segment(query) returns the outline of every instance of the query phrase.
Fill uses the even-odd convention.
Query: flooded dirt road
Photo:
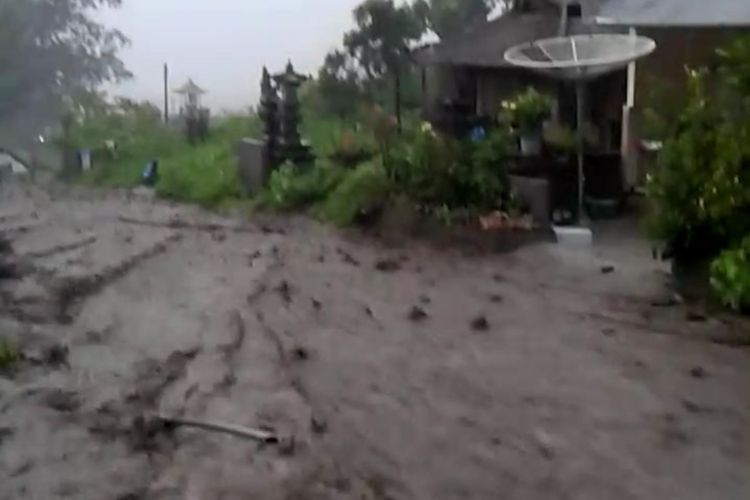
[[[0,201],[0,231],[12,242],[11,279],[1,280],[0,334],[21,346],[23,358],[0,380],[0,498],[108,500],[169,499],[611,499],[746,499],[750,497],[750,350],[742,346],[744,324],[732,319],[707,317],[670,302],[666,275],[640,241],[606,229],[595,255],[571,254],[545,243],[498,255],[478,255],[406,240],[394,247],[297,218],[264,223],[221,218],[137,196],[52,197],[38,192],[12,192]],[[228,435],[186,428],[171,431],[144,425],[155,414],[215,421],[272,431],[280,442],[265,445]]]

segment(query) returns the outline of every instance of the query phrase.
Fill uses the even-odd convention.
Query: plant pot
[[[520,136],[520,146],[522,155],[527,156],[536,156],[541,154],[542,146],[542,137],[541,133],[525,133]]]

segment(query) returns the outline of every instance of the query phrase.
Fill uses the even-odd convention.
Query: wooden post
[[[399,135],[402,131],[402,113],[401,106],[402,108],[401,99],[401,80],[400,69],[397,69],[395,77],[395,110],[397,121],[397,128]]]
[[[165,125],[169,125],[169,105],[168,82],[168,66],[165,62],[164,67],[164,121]]]

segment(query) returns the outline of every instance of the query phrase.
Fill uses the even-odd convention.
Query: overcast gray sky
[[[132,46],[121,55],[135,76],[134,80],[116,89],[111,93],[150,100],[159,105],[162,101],[162,65],[166,62],[170,65],[172,89],[184,82],[189,76],[209,91],[204,102],[215,110],[240,109],[257,102],[262,65],[268,65],[270,70],[281,70],[289,57],[301,73],[312,73],[318,68],[328,50],[340,44],[343,33],[353,25],[351,13],[359,0],[124,0],[122,9],[104,13],[105,22],[122,30],[132,39]]]

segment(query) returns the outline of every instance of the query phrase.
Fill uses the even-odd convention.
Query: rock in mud
[[[313,415],[311,418],[311,429],[313,433],[321,435],[327,433],[328,429],[328,424],[326,420],[321,417],[317,415]]]
[[[276,287],[276,291],[278,292],[282,299],[286,304],[290,304],[292,301],[292,287],[288,281],[282,280],[280,284]]]
[[[613,328],[605,328],[602,332],[605,336],[610,337],[612,337],[616,335],[616,330]]]
[[[428,319],[429,315],[422,309],[420,307],[414,306],[410,311],[408,315],[408,319],[413,322],[421,322]]]
[[[292,351],[292,357],[294,360],[299,362],[303,361],[307,361],[310,357],[310,352],[305,348],[300,346],[296,346]]]
[[[698,366],[691,368],[690,373],[691,377],[698,379],[703,379],[707,377],[707,373],[705,369],[699,366]]]
[[[14,434],[14,430],[12,428],[8,427],[0,427],[0,445],[2,445],[4,441],[10,437]]]
[[[391,273],[399,271],[402,267],[400,262],[395,260],[388,259],[378,260],[375,265],[375,269],[381,272],[387,273]]]
[[[344,250],[338,247],[337,251],[341,257],[344,262],[345,263],[351,265],[355,267],[359,267],[360,266],[360,262],[349,253]]]
[[[601,269],[601,273],[607,275],[605,274],[610,274],[614,273],[615,269],[615,267],[611,265],[606,265],[608,266],[603,266]]]
[[[42,397],[42,401],[44,405],[60,413],[72,413],[78,410],[81,406],[81,402],[78,394],[72,391],[67,391],[59,389],[54,389],[45,393]]]
[[[490,326],[489,322],[485,316],[481,315],[471,320],[471,326],[472,330],[479,332],[484,332],[489,330]]]

